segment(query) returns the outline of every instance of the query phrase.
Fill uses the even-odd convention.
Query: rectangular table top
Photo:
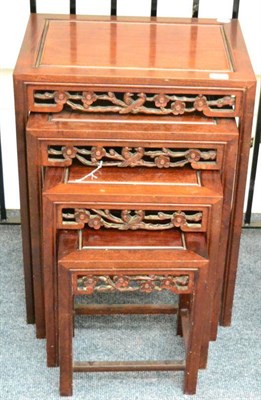
[[[139,84],[154,83],[166,85],[183,82],[201,82],[204,86],[215,85],[242,86],[255,79],[239,25],[238,21],[223,23],[216,20],[196,19],[93,17],[62,15],[45,15],[37,14],[30,17],[27,29],[15,72],[15,77],[19,79],[29,79],[35,82],[47,81],[52,82],[90,82],[124,83]]]

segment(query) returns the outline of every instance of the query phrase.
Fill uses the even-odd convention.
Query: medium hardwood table
[[[27,161],[30,148],[26,147],[26,126],[30,113],[48,113],[52,115],[63,110],[71,111],[71,122],[75,113],[102,115],[109,132],[111,115],[138,120],[144,127],[144,138],[151,116],[158,119],[158,124],[165,124],[166,118],[186,123],[186,116],[202,116],[213,119],[237,118],[239,134],[236,165],[233,183],[224,182],[224,186],[231,185],[231,200],[223,206],[229,211],[229,217],[223,223],[225,242],[221,240],[220,248],[225,252],[225,274],[223,280],[222,310],[219,322],[225,326],[230,325],[238,256],[251,130],[255,89],[255,79],[238,21],[223,23],[216,20],[197,19],[86,17],[81,16],[43,15],[30,15],[24,40],[14,73],[14,81],[20,184],[20,190],[27,319],[30,324],[36,320],[37,336],[42,337],[46,334],[40,322],[44,319],[44,311],[37,301],[44,293],[39,293],[42,283],[41,269],[34,264],[41,259],[40,248],[35,243],[35,236],[42,234],[35,228],[33,214],[29,212],[35,207],[28,191],[30,185]],[[42,188],[38,186],[34,188],[40,199]]]

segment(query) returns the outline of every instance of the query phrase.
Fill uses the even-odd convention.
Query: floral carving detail
[[[197,168],[202,165],[207,161],[208,168],[216,164],[217,156],[217,149],[185,149],[183,150],[167,148],[144,148],[140,147],[136,148],[126,147],[128,146],[111,148],[99,146],[87,147],[65,146],[61,146],[59,151],[58,146],[52,147],[48,147],[48,160],[52,162],[58,161],[60,167],[62,161],[66,161],[66,165],[68,165],[68,161],[75,158],[84,165],[89,166],[98,166],[101,159],[103,162],[103,167],[109,166],[126,167],[133,167],[138,166],[149,167],[168,168],[181,167],[190,163],[194,169],[197,162]]]
[[[179,276],[174,280],[172,276],[169,276],[162,280],[161,287],[161,289],[164,289],[176,292],[176,288],[177,286],[180,288],[184,287],[188,287],[189,283],[189,276],[187,275],[181,275],[183,276]]]
[[[73,213],[67,212],[62,214],[63,225],[73,229],[78,223],[81,226],[86,223],[90,228],[99,229],[102,227],[110,229],[127,230],[166,230],[179,227],[181,230],[200,229],[202,225],[203,215],[201,211],[186,212],[182,211],[170,211],[162,212],[145,210],[111,210],[93,209],[89,210],[85,209],[75,209]]]
[[[62,153],[65,159],[70,159],[75,158],[77,153],[77,149],[76,149],[72,146],[66,146],[62,147]]]
[[[185,156],[188,160],[190,162],[198,162],[200,160],[201,156],[200,151],[196,149],[192,149],[188,151]]]
[[[62,105],[63,105],[67,102],[69,98],[69,94],[66,92],[60,91],[58,91],[54,93],[54,99],[55,103]]]
[[[95,147],[92,147],[91,152],[91,159],[93,163],[94,161],[94,164],[97,160],[101,160],[106,154],[106,150],[103,147],[99,146]]]
[[[140,284],[140,290],[141,292],[150,293],[154,291],[155,287],[155,285],[153,281],[152,280],[148,281],[150,280],[143,282]]]
[[[217,100],[217,107],[220,108],[221,108],[226,105],[233,106],[234,104],[234,99],[229,96],[226,96]]]
[[[180,287],[187,287],[187,286],[189,283],[189,276],[187,275],[183,275],[178,277],[177,276],[176,284]]]
[[[166,95],[162,94],[157,94],[159,95],[156,95],[154,99],[155,103],[155,106],[158,107],[162,108],[166,107],[169,101],[169,99]]]
[[[82,290],[83,290],[89,295],[93,294],[94,291],[97,283],[98,282],[98,278],[91,276],[84,276],[81,280]]]
[[[174,213],[172,220],[173,225],[176,227],[181,227],[187,224],[186,215],[184,212],[176,212],[178,213]]]
[[[163,155],[161,155],[155,158],[155,163],[158,168],[169,168],[170,164],[170,157]]]
[[[90,105],[91,105],[97,100],[97,96],[94,92],[90,91],[86,92],[83,92],[82,97],[82,102],[85,109],[88,109]]]
[[[97,216],[91,217],[88,221],[88,225],[89,227],[94,229],[96,230],[100,229],[103,224],[102,225],[102,220],[100,216],[98,214]]]
[[[208,99],[206,95],[201,94],[197,96],[191,94],[185,95],[180,95],[160,93],[156,94],[136,93],[127,93],[101,92],[85,91],[81,92],[77,91],[56,91],[44,92],[35,90],[34,93],[34,103],[35,107],[44,105],[52,111],[55,105],[59,105],[57,111],[62,109],[62,106],[66,103],[71,109],[86,112],[107,113],[109,112],[121,114],[136,114],[140,113],[154,115],[179,115],[185,113],[201,112],[207,116],[213,116],[222,114],[231,115],[235,115],[235,111],[233,107],[236,103],[236,95],[229,96],[213,95]]]
[[[201,95],[199,95],[194,102],[194,108],[198,111],[203,111],[207,106],[208,108],[207,99],[205,96]]]
[[[170,275],[170,277],[168,277],[164,279],[163,280],[161,284],[161,288],[164,289],[168,290],[172,290],[173,284],[173,279]]]
[[[76,209],[75,212],[74,217],[75,215],[75,221],[78,223],[82,223],[84,224],[89,222],[90,218],[90,212],[88,210],[84,209]]]
[[[183,101],[177,100],[175,102],[171,104],[171,108],[173,112],[174,115],[179,115],[184,114],[186,105]]]
[[[132,292],[139,291],[145,293],[149,293],[156,291],[168,290],[174,293],[189,293],[192,291],[194,282],[193,275],[186,274],[174,276],[150,275],[119,276],[89,276],[91,275],[77,277],[76,292],[82,292],[86,294],[91,294],[95,291],[100,292],[113,292],[117,291],[124,292]]]
[[[114,284],[115,282],[115,287],[116,289],[127,288],[129,285],[129,278],[122,276],[117,276],[113,278]]]

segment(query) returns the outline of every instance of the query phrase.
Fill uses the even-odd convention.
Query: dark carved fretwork
[[[138,291],[146,293],[150,293],[154,291],[158,291],[167,290],[177,294],[187,292],[191,289],[193,282],[192,276],[185,274],[187,275],[172,276],[152,275],[130,276],[121,275],[119,276],[107,276],[93,275],[77,276],[76,291],[83,292],[90,295],[96,292],[113,292],[117,291],[124,292],[136,292]]]
[[[89,91],[48,91],[44,92],[37,89],[34,93],[34,102],[35,106],[49,107],[50,111],[57,108],[61,111],[65,105],[76,111],[92,113],[144,114],[157,115],[181,115],[187,113],[198,112],[208,116],[212,113],[220,111],[229,113],[235,106],[236,99],[235,95],[212,95],[210,96],[202,94],[196,95],[182,95],[158,93],[159,94],[131,93],[123,93],[105,92],[105,93]]]
[[[192,211],[188,212],[180,211],[169,211],[161,212],[163,211],[123,210],[79,209],[62,211],[62,222],[65,227],[69,225],[72,227],[82,228],[86,225],[94,229],[106,228],[110,229],[127,230],[148,230],[152,231],[159,230],[166,230],[174,228],[179,228],[186,231],[190,229],[198,229],[202,227],[202,223],[203,213],[200,211]]]
[[[135,148],[127,147],[114,147],[92,146],[85,147],[79,146],[48,146],[48,162],[54,162],[63,163],[67,166],[72,164],[73,159],[77,159],[81,164],[88,166],[98,166],[101,160],[103,166],[118,167],[135,167],[137,166],[148,167],[169,168],[182,167],[189,164],[193,167],[201,166],[201,164],[216,165],[217,155],[217,150],[213,149],[183,149],[161,148],[147,148],[139,147]]]

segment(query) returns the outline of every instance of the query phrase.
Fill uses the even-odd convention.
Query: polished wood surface
[[[15,74],[24,77],[28,74],[34,77],[34,82],[49,81],[53,76],[56,82],[58,72],[60,82],[79,82],[85,83],[84,77],[88,76],[89,82],[97,82],[97,78],[106,79],[107,83],[123,83],[132,79],[132,86],[134,82],[143,84],[161,82],[165,87],[175,81],[188,79],[204,85],[232,86],[237,87],[239,81],[245,79],[254,81],[254,75],[248,57],[238,21],[234,20],[229,23],[222,23],[215,20],[198,19],[138,18],[117,17],[112,19],[107,17],[96,17],[44,15],[31,15]]]
[[[98,362],[82,362],[74,361],[73,352],[73,296],[81,294],[76,283],[79,274],[89,276],[93,274],[97,277],[106,272],[110,277],[119,276],[127,270],[121,268],[126,262],[126,254],[114,256],[115,261],[111,264],[109,258],[104,251],[99,252],[104,261],[104,267],[99,263],[95,263],[96,267],[92,268],[92,258],[87,250],[81,250],[76,253],[83,261],[78,263],[78,258],[67,249],[76,246],[72,243],[77,241],[77,236],[71,232],[62,232],[59,236],[58,275],[58,286],[59,298],[58,302],[59,326],[59,350],[60,372],[60,394],[64,396],[72,395],[73,372],[134,371],[172,370],[177,371],[184,370],[184,394],[194,394],[196,390],[198,370],[200,365],[202,332],[204,325],[204,316],[207,312],[209,304],[206,300],[207,289],[206,291],[208,262],[206,258],[203,263],[193,260],[193,254],[191,254],[191,260],[182,265],[175,265],[178,259],[174,251],[168,260],[169,264],[168,269],[161,265],[162,260],[165,265],[166,257],[159,257],[156,269],[151,265],[146,267],[146,257],[141,259],[130,250],[128,256],[132,263],[132,270],[127,271],[135,280],[135,275],[142,276],[146,273],[150,276],[155,276],[160,273],[165,273],[169,278],[186,274],[191,280],[190,286],[186,291],[191,295],[191,309],[180,311],[182,321],[183,333],[185,344],[185,360],[171,361],[166,361]],[[177,291],[180,295],[184,292],[184,288]],[[147,252],[148,257],[152,251]]]
[[[152,268],[158,274],[169,274],[172,267],[181,268],[187,265],[193,268],[193,265],[202,266],[209,264],[208,257],[204,257],[190,249],[191,236],[188,232],[184,237],[186,247],[179,249],[181,238],[180,231],[163,235],[168,238],[172,237],[172,245],[158,250],[158,243],[155,237],[154,244],[144,248],[140,243],[139,248],[132,247],[132,238],[136,236],[140,237],[139,233],[135,232],[121,233],[114,235],[109,232],[113,239],[117,237],[118,243],[121,242],[123,235],[128,237],[123,239],[123,243],[128,240],[128,249],[117,248],[114,241],[107,240],[107,250],[103,252],[103,248],[83,248],[79,250],[78,245],[78,235],[73,231],[62,231],[59,235],[61,244],[59,250],[59,260],[65,266],[69,267],[73,264],[75,269],[80,268],[88,262],[88,269],[90,273],[107,274],[117,265],[117,270],[119,274],[136,274],[138,264],[142,265],[142,272],[147,275]],[[205,236],[200,234],[201,252],[208,254]],[[89,231],[84,231],[85,235],[91,237],[89,241],[93,242],[92,236],[100,235]],[[70,250],[72,245],[76,247],[75,250]],[[70,246],[67,242],[72,241]]]
[[[64,236],[63,248],[74,258],[74,264],[83,264],[88,253],[89,267],[95,269],[117,264],[118,271],[135,268],[133,259],[137,258],[137,262],[142,262],[144,270],[150,269],[152,265],[160,271],[159,262],[165,268],[173,264],[175,258],[175,265],[182,265],[191,262],[191,256],[198,265],[206,261],[205,257],[209,255],[211,261],[209,273],[209,297],[210,311],[213,306],[214,293],[220,292],[220,288],[215,288],[216,276],[220,277],[223,272],[223,266],[217,263],[219,235],[220,232],[223,194],[219,171],[197,171],[189,169],[178,169],[166,172],[165,179],[161,182],[161,173],[155,172],[152,182],[148,181],[147,176],[152,179],[150,170],[140,170],[141,180],[140,184],[127,183],[134,170],[125,167],[116,180],[114,168],[104,168],[99,172],[107,178],[90,180],[85,183],[72,183],[64,180],[66,169],[54,167],[46,169],[43,191],[43,243],[44,249],[43,256],[45,303],[47,350],[47,362],[49,366],[57,365],[57,324],[55,315],[57,284],[56,260],[57,248],[57,229],[80,229],[84,228],[85,223],[63,221],[63,214],[69,208],[72,213],[74,209],[103,210],[148,210],[148,213],[158,211],[167,213],[172,211],[202,213],[201,224],[181,226],[180,230],[189,233],[198,232],[189,239],[182,239],[179,232],[172,229],[165,231],[165,227],[155,226],[158,232],[148,231],[143,232],[143,225],[131,226],[125,225],[123,231],[113,231],[113,225],[108,225],[108,229],[102,228],[94,231],[87,227],[81,240],[80,248],[87,248],[86,253],[78,251],[78,240],[73,242],[69,234]],[[202,356],[202,365],[206,364],[210,331],[210,323],[204,333]],[[89,168],[76,165],[70,167],[70,176],[78,177],[80,173],[85,175]],[[207,239],[208,253],[201,255],[204,248],[203,242]],[[72,262],[63,255],[63,264]],[[200,232],[206,232],[208,237],[200,236]],[[71,248],[72,243],[77,243],[77,248]],[[95,251],[99,248],[106,249],[106,251]],[[212,315],[205,316],[208,322]],[[117,260],[122,260],[119,266]],[[188,250],[192,245],[192,251]]]
[[[178,306],[173,305],[169,304],[122,304],[100,305],[102,304],[82,304],[76,303],[74,307],[74,311],[76,315],[108,315],[131,314],[145,314],[149,315],[160,314],[176,314],[178,311]]]
[[[31,15],[14,74],[15,101],[16,109],[27,320],[36,323],[36,336],[47,338],[47,365],[61,367],[60,390],[62,395],[71,395],[73,370],[90,370],[89,362],[72,365],[73,296],[86,294],[87,287],[77,284],[90,274],[96,276],[112,290],[111,276],[129,274],[139,282],[139,273],[153,280],[157,274],[174,275],[186,271],[190,284],[180,292],[175,285],[175,293],[180,294],[177,318],[177,333],[183,336],[186,352],[184,393],[195,394],[198,368],[206,368],[209,342],[216,339],[219,319],[222,325],[230,325],[235,283],[255,90],[255,79],[238,21],[224,22],[200,19],[94,17],[50,15]],[[117,362],[113,364],[100,363],[92,366],[92,370],[166,369],[166,363],[137,363],[127,365]],[[94,305],[89,313],[139,312],[138,307],[100,308]],[[171,369],[180,368],[179,364],[167,363]],[[164,312],[174,311],[168,307],[158,306]],[[162,291],[161,283],[156,283],[156,289]],[[148,312],[155,313],[155,307],[147,308]],[[86,313],[86,309],[80,308],[79,312]],[[95,289],[88,287],[88,293]]]
[[[41,221],[34,216],[41,215],[41,165],[58,167],[71,165],[75,167],[62,175],[57,171],[53,170],[52,177],[49,175],[44,184],[56,185],[72,174],[82,174],[82,169],[79,163],[76,169],[77,158],[64,158],[63,154],[53,158],[48,152],[52,147],[56,149],[66,147],[72,152],[72,144],[75,148],[82,147],[89,150],[95,146],[105,146],[108,150],[112,148],[120,152],[124,145],[133,148],[143,146],[151,150],[169,147],[174,151],[199,148],[205,151],[216,151],[216,159],[212,161],[206,160],[201,160],[187,164],[182,169],[184,173],[184,181],[193,175],[196,183],[196,174],[188,165],[198,170],[220,171],[224,198],[222,222],[222,236],[219,254],[220,272],[224,269],[230,212],[230,208],[237,152],[238,130],[233,119],[215,119],[190,115],[174,118],[164,117],[161,124],[156,117],[146,117],[146,124],[143,118],[135,116],[100,116],[92,115],[88,116],[78,113],[66,112],[56,114],[46,115],[37,113],[30,116],[27,126],[27,144],[30,149],[28,157],[28,175],[31,183],[30,197],[32,206],[31,213],[31,229],[33,233],[34,249],[41,249],[40,235],[36,233],[41,229]],[[146,182],[148,188],[144,187],[144,195],[147,189],[151,193],[155,193],[154,186],[148,184],[152,181],[156,188],[164,183],[171,185],[180,174],[179,169],[171,168],[159,168],[155,166],[144,171],[142,167],[127,168],[128,172],[126,175],[126,168],[103,168],[97,172],[98,179],[88,179],[88,183],[105,182],[108,176],[111,185],[113,179],[119,182]],[[221,299],[222,277],[221,273],[220,289],[216,294],[216,309],[213,326],[212,339],[216,337],[218,319]],[[41,265],[41,255],[35,252],[33,264],[35,269],[39,269]],[[68,195],[72,196],[74,190],[73,185],[62,186]],[[38,294],[36,304],[41,310],[44,306]],[[94,171],[95,167],[84,167],[86,171]],[[136,188],[135,201],[140,189]],[[81,190],[85,192],[84,185]],[[140,201],[145,200],[141,196]],[[60,223],[61,228],[65,227]]]
[[[187,26],[183,23],[178,22],[169,24],[162,22],[158,24],[149,22],[103,21],[62,21],[48,18],[45,22],[44,35],[40,43],[40,50],[37,56],[36,67],[57,67],[79,69],[107,69],[128,70],[130,74],[132,69],[141,73],[162,70],[191,72],[195,71],[214,72],[229,72],[233,71],[231,56],[227,47],[225,32],[222,25],[205,25],[195,22]],[[194,58],[191,57],[191,46],[194,50]],[[91,48],[87,43],[96,43]],[[215,50],[211,48],[214,40]],[[210,58],[208,53],[210,49],[212,50]],[[54,53],[54,49],[59,50]]]
[[[180,196],[187,199],[188,204],[193,207],[193,203],[198,204],[202,201],[202,204],[214,204],[219,201],[223,200],[222,187],[220,180],[220,174],[216,171],[197,171],[188,169],[168,171],[164,180],[161,180],[162,173],[155,173],[152,181],[148,183],[147,176],[151,177],[151,171],[147,170],[137,169],[141,175],[137,184],[133,184],[132,171],[125,167],[124,171],[117,175],[109,168],[101,170],[96,179],[87,178],[84,183],[73,180],[66,181],[65,178],[67,169],[59,168],[47,168],[45,176],[45,180],[43,188],[43,196],[47,196],[52,200],[59,195],[62,200],[73,208],[74,202],[80,202],[84,196],[88,198],[87,202],[95,207],[95,200],[100,204],[105,204],[108,199],[111,201],[115,200],[115,204],[119,204],[121,210],[129,201],[133,204],[146,204],[147,209],[151,203],[155,205],[157,209],[164,204],[166,208],[170,204],[178,204]],[[85,176],[90,173],[90,168],[76,165],[71,167],[69,176],[74,177]],[[171,180],[170,184],[167,178]],[[155,185],[157,189],[155,193]],[[129,175],[131,179],[129,182]]]
[[[215,168],[222,171],[222,180],[226,200],[222,222],[224,234],[221,239],[220,253],[226,260],[223,296],[222,325],[230,325],[237,264],[241,220],[253,110],[255,79],[238,21],[223,23],[214,20],[168,19],[89,17],[31,15],[14,74],[16,109],[23,239],[28,322],[32,322],[36,316],[37,337],[43,337],[45,333],[43,313],[43,289],[41,285],[41,259],[39,222],[34,223],[35,216],[40,215],[41,203],[40,199],[41,187],[40,161],[32,162],[32,154],[39,155],[37,143],[31,148],[25,133],[29,112],[52,113],[71,108],[70,118],[72,123],[79,118],[74,108],[83,109],[82,126],[92,107],[83,107],[83,101],[86,105],[85,92],[94,92],[96,97],[105,95],[119,104],[117,111],[126,113],[130,108],[133,115],[125,115],[127,123],[123,122],[120,114],[95,117],[108,124],[107,132],[112,128],[111,137],[120,137],[116,131],[117,117],[121,124],[133,132],[136,120],[144,124],[140,132],[147,132],[146,123],[152,122],[162,134],[162,141],[171,136],[168,126],[174,121],[187,121],[187,114],[200,114],[209,117],[201,137],[206,143],[213,128],[213,117],[240,117],[238,144],[221,146],[219,151],[223,158]],[[170,108],[157,118],[148,114],[150,106],[144,108],[144,93],[147,101],[151,96],[157,103],[162,95],[186,97],[185,115],[164,115],[172,112]],[[90,32],[90,25],[96,34],[96,42],[79,40],[78,30],[82,33]],[[107,37],[107,47],[101,56],[96,51],[102,44],[99,35]],[[144,42],[149,40],[148,46],[140,51],[141,47],[137,46],[137,32],[145,32],[138,40]],[[123,46],[123,38],[129,38],[131,34],[134,39],[124,46],[125,58],[119,52]],[[184,137],[193,140],[193,130]],[[57,116],[57,133],[62,120]],[[85,63],[82,58],[85,51],[89,58]],[[163,111],[156,105],[152,113]],[[69,31],[67,38],[59,33]],[[165,40],[172,34],[176,40]],[[180,102],[178,111],[173,104],[174,113],[180,112]],[[193,104],[196,100],[197,109],[193,111]],[[78,135],[71,130],[72,139]],[[236,156],[237,160],[236,169],[233,163]],[[133,47],[136,51],[130,59]],[[238,147],[238,158],[234,147]],[[46,166],[49,160],[43,158]],[[100,126],[97,122],[96,134]],[[80,98],[75,103],[75,96]],[[160,127],[161,118],[164,126]],[[129,65],[124,64],[129,59]],[[69,145],[69,130],[67,136]],[[138,110],[143,112],[136,115]]]

